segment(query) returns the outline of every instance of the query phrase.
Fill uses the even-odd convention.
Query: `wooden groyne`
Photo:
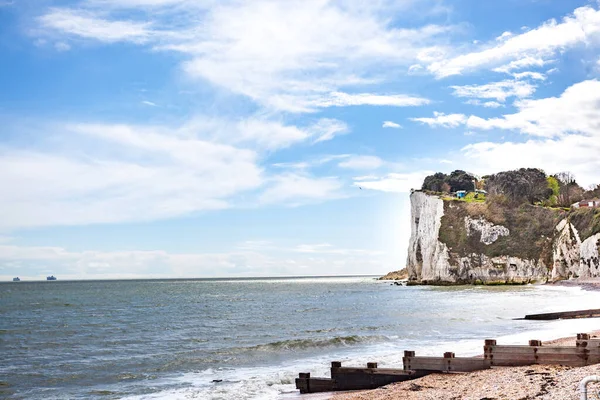
[[[552,320],[565,319],[588,318],[595,318],[600,317],[600,309],[590,309],[588,310],[569,311],[561,312],[554,312],[550,313],[534,314],[527,315],[522,319],[529,320]]]
[[[577,334],[576,346],[542,346],[542,342],[538,340],[530,340],[528,345],[498,345],[496,340],[491,339],[485,340],[483,357],[456,357],[453,352],[445,352],[442,357],[417,356],[414,351],[404,351],[403,369],[383,368],[378,368],[378,364],[374,362],[367,363],[366,368],[356,367],[342,367],[342,362],[336,361],[331,362],[331,378],[312,378],[309,373],[300,373],[295,382],[298,390],[303,393],[374,389],[392,383],[416,379],[432,373],[452,373],[469,372],[497,367],[520,366],[539,364],[578,367],[600,363],[600,339],[593,339],[587,334]]]

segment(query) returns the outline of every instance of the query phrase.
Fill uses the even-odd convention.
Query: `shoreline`
[[[592,291],[600,291],[600,278],[575,278],[577,279],[561,280],[553,282],[549,281],[544,283],[539,283],[536,285],[545,286],[579,287],[583,290]],[[400,284],[410,286],[485,286],[521,286],[524,284],[515,284],[507,283],[498,285],[486,284],[479,285],[477,284],[450,284],[452,283],[444,284],[419,284],[411,283],[402,275],[401,279],[396,277],[400,271],[395,271],[376,279],[379,280],[393,283],[397,282]]]
[[[311,400],[391,400],[395,399],[412,400],[447,399],[464,400],[499,399],[514,400],[536,398],[551,400],[579,400],[578,384],[585,376],[598,374],[599,364],[582,367],[569,367],[550,365],[534,365],[518,367],[495,367],[491,369],[465,373],[436,373],[414,380],[392,384],[376,389],[364,391],[329,393],[325,396],[317,397],[302,397]],[[576,337],[570,336],[544,341],[543,345],[564,346],[574,346]],[[600,320],[599,329],[589,332],[591,336],[595,338],[600,337]],[[593,389],[600,390],[600,384],[596,384]],[[596,284],[594,290],[599,290]]]

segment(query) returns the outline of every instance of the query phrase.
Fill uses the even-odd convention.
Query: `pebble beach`
[[[447,399],[452,400],[518,400],[533,399],[556,400],[576,400],[580,398],[578,387],[580,380],[587,376],[600,374],[600,364],[577,368],[558,366],[535,365],[520,367],[496,367],[491,369],[469,373],[433,374],[415,380],[393,384],[377,389],[368,391],[340,393],[332,396],[332,400],[390,400],[394,399],[411,400]],[[563,346],[570,346],[575,345],[575,337],[568,337],[545,342],[544,345]],[[600,393],[600,384],[590,384],[590,393]],[[600,331],[593,331],[591,337],[600,337]]]

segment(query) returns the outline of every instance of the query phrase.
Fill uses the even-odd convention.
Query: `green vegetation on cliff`
[[[452,265],[456,265],[459,259],[473,254],[484,255],[491,258],[506,255],[529,260],[542,260],[546,266],[552,266],[552,245],[556,227],[559,221],[567,215],[565,211],[523,204],[517,207],[513,207],[493,200],[485,203],[473,203],[449,201],[444,201],[444,214],[441,220],[439,240],[448,246]],[[469,231],[469,227],[466,221],[480,219],[509,230],[510,235],[504,236],[499,235],[493,242],[487,244],[482,241],[481,232],[474,230]]]
[[[568,172],[563,172],[549,176],[542,169],[532,168],[522,168],[517,170],[505,171],[479,178],[473,174],[460,170],[453,171],[449,174],[438,172],[425,178],[421,190],[435,193],[448,194],[463,190],[470,192],[480,189],[486,190],[490,197],[497,197],[499,202],[506,203],[513,207],[517,207],[524,203],[529,204],[542,205],[548,207],[570,207],[573,203],[586,199],[595,199],[600,198],[600,185],[594,185],[586,192],[576,181],[574,175]]]
[[[575,227],[579,233],[580,239],[583,241],[592,236],[600,232],[600,208],[592,209],[594,208],[580,208],[570,213],[569,220]]]
[[[437,173],[426,178],[423,184],[423,190],[442,192],[440,197],[444,200],[444,214],[441,220],[439,240],[448,246],[452,265],[456,265],[461,257],[471,257],[477,265],[477,256],[482,255],[492,258],[505,255],[528,260],[541,260],[549,269],[552,264],[554,238],[557,234],[556,227],[561,220],[567,218],[577,230],[582,241],[600,232],[600,208],[590,208],[570,209],[570,205],[583,199],[591,199],[600,197],[600,186],[596,185],[586,192],[577,184],[573,175],[566,172],[548,176],[542,170],[533,168],[522,168],[518,170],[501,172],[478,179],[476,183],[472,182],[474,175],[458,170],[448,175]],[[457,188],[464,190],[470,180],[470,191],[479,188],[485,188],[488,194],[487,198],[471,192],[464,198],[458,199],[446,193]],[[481,228],[493,232],[508,229],[509,235],[495,234],[494,239],[488,243],[482,240]]]

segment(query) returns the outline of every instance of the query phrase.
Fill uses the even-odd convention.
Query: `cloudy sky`
[[[0,0],[0,279],[21,278],[40,279],[51,273],[62,279],[307,275],[382,273],[404,266],[408,235],[408,191],[431,172],[463,169],[478,174],[529,166],[543,167],[548,173],[570,170],[584,186],[600,182],[600,4],[594,0],[515,0],[493,1],[455,0],[278,0]]]

